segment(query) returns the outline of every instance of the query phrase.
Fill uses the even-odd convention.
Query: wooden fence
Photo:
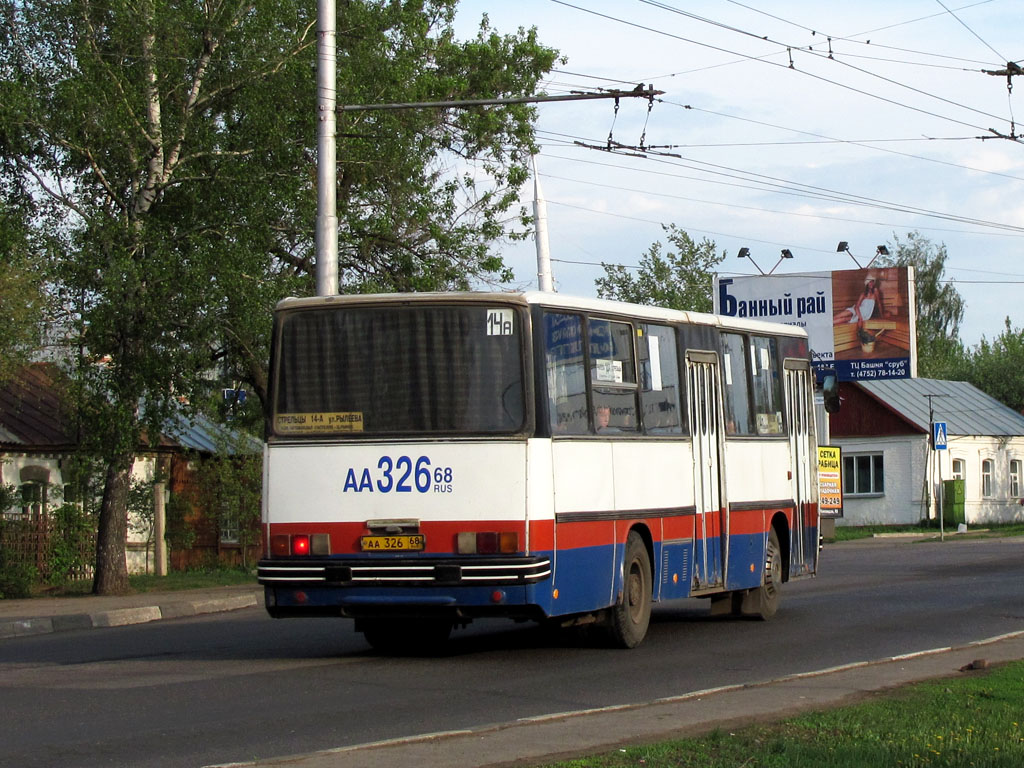
[[[95,533],[79,532],[71,542],[64,534],[54,517],[46,513],[29,515],[7,514],[0,517],[0,546],[6,562],[31,565],[35,568],[38,582],[43,583],[51,581],[59,569],[64,571],[61,575],[61,580],[82,580],[94,578],[96,539]],[[62,558],[55,558],[54,554],[59,544],[65,545]]]

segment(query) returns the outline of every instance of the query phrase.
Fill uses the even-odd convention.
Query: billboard
[[[828,272],[715,278],[714,307],[717,314],[767,320],[799,326],[807,331],[814,366],[820,377],[823,371],[834,370],[841,381],[916,377],[916,339],[913,267],[885,267]]]

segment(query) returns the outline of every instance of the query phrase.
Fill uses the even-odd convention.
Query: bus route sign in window
[[[526,428],[523,378],[523,336],[520,312],[510,307],[417,304],[409,306],[336,306],[281,313],[275,369],[277,388],[272,431],[280,436],[336,436],[355,437],[389,434],[513,434]]]

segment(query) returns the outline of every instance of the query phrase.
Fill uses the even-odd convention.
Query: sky
[[[662,225],[674,224],[696,240],[707,238],[726,254],[720,275],[831,271],[867,265],[881,243],[890,248],[913,231],[948,250],[946,273],[966,302],[960,338],[968,345],[1000,335],[1007,317],[1016,329],[1024,324],[1024,142],[998,137],[1024,135],[1024,78],[985,74],[1024,60],[1024,0],[860,0],[856,2],[739,0],[461,0],[456,30],[462,39],[473,36],[484,12],[499,33],[536,26],[539,40],[565,56],[541,86],[548,95],[643,85],[665,92],[651,104],[645,99],[609,100],[551,103],[538,105],[539,179],[547,205],[550,248],[556,291],[594,297],[602,262],[635,266],[655,241],[667,244]],[[521,288],[536,288],[536,249],[531,241],[499,249]],[[647,151],[608,152],[579,145],[607,146],[608,140]],[[533,184],[523,188],[522,202],[532,204]],[[749,248],[753,261],[736,257],[741,247]],[[847,241],[850,253],[836,253],[839,241]],[[782,249],[794,256],[780,263]]]

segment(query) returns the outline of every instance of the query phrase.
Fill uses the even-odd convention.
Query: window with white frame
[[[957,479],[961,480],[965,479],[965,459],[954,458],[952,461],[952,471],[953,479]]]
[[[882,453],[869,454],[847,455],[843,457],[843,476],[844,494],[851,496],[864,495],[884,495],[884,457]]]
[[[1011,459],[1009,463],[1009,473],[1010,497],[1015,498],[1020,497],[1021,481],[1021,460],[1017,459]]]
[[[982,470],[981,476],[982,492],[982,497],[993,497],[993,485],[994,463],[993,459],[984,459],[981,464]]]

